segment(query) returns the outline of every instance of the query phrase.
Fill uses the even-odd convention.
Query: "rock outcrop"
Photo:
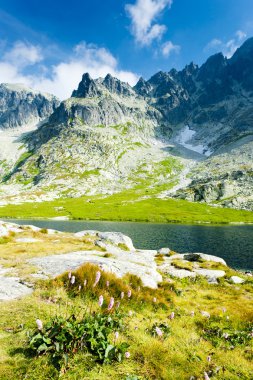
[[[19,84],[0,84],[0,129],[15,128],[43,120],[50,116],[55,110],[60,103],[56,97],[52,95],[38,92]]]
[[[163,248],[159,251],[153,250],[143,250],[135,248],[131,239],[120,232],[81,231],[74,234],[67,234],[58,231],[41,229],[33,226],[24,226],[0,221],[0,236],[7,239],[5,243],[12,242],[11,249],[16,245],[20,249],[26,247],[22,252],[31,254],[26,244],[32,244],[36,253],[34,257],[20,261],[28,273],[32,265],[32,272],[23,279],[24,274],[19,275],[15,261],[3,262],[8,265],[8,269],[0,266],[0,301],[8,300],[22,297],[31,293],[33,285],[38,279],[44,280],[55,277],[67,271],[72,271],[86,263],[92,263],[97,265],[104,271],[113,273],[118,277],[122,277],[128,273],[138,276],[142,281],[143,285],[155,289],[161,281],[173,281],[173,277],[181,279],[186,277],[195,278],[199,276],[206,279],[210,284],[216,284],[222,278],[233,283],[239,284],[245,281],[241,276],[237,276],[237,271],[231,278],[231,269],[227,267],[225,261],[221,258],[201,253],[191,253],[179,254],[171,253],[170,248]],[[39,247],[46,241],[64,244],[69,238],[75,245],[85,240],[90,243],[90,250],[76,250],[63,253],[53,253],[50,247],[48,252],[44,250],[40,255]],[[33,238],[36,232],[39,238]]]

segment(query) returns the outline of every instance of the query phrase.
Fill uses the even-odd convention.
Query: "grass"
[[[144,287],[138,277],[129,274],[120,279],[111,273],[101,272],[101,277],[97,287],[93,287],[95,277],[99,267],[87,263],[74,272],[76,280],[74,285],[70,287],[67,272],[53,280],[43,281],[34,279],[35,285],[34,293],[20,300],[1,302],[0,325],[0,380],[18,379],[36,380],[56,379],[73,380],[82,379],[105,380],[109,379],[122,380],[136,379],[145,380],[188,380],[192,375],[197,379],[203,379],[204,371],[213,372],[212,380],[251,380],[253,371],[253,351],[252,340],[247,337],[247,325],[253,322],[253,281],[250,277],[243,285],[234,285],[225,279],[216,285],[210,285],[202,278],[177,280],[166,277],[156,290]],[[130,358],[122,362],[103,365],[96,362],[90,353],[81,350],[70,356],[68,366],[60,372],[55,367],[49,355],[35,356],[28,350],[27,332],[35,329],[35,320],[39,317],[45,324],[55,315],[67,317],[74,313],[90,312],[97,313],[99,308],[97,301],[100,294],[104,296],[106,308],[111,296],[121,303],[119,311],[124,314],[124,327],[120,332],[119,342],[126,341],[129,345]],[[10,239],[1,244],[0,255],[0,264],[11,268],[24,279],[28,279],[30,274],[34,269],[27,264],[27,258],[74,251],[94,249],[93,237],[77,238],[70,234],[65,233],[53,235],[24,229],[21,237],[35,237],[38,242],[27,244],[14,241],[19,234],[12,234]],[[170,335],[159,338],[151,334],[153,326],[169,326]],[[219,332],[228,331],[233,340],[233,345],[224,339]],[[210,320],[200,315],[202,310],[209,312],[211,316]],[[131,299],[125,296],[130,288],[132,292]],[[174,319],[169,318],[172,311],[176,314]],[[125,295],[124,300],[120,296],[122,291]],[[206,359],[211,355],[211,363]],[[87,279],[86,288],[82,286]],[[195,315],[190,315],[193,310]]]
[[[19,204],[11,204],[0,207],[0,217],[5,218],[49,218],[59,216],[67,216],[71,219],[78,220],[100,220],[131,221],[173,223],[212,223],[216,224],[227,223],[253,223],[253,212],[242,210],[236,210],[225,208],[212,207],[205,204],[194,203],[183,200],[153,198],[152,190],[147,190],[145,199],[136,191],[129,190],[103,198],[96,196],[88,197],[59,199],[48,202],[38,202]]]
[[[242,330],[253,317],[253,309],[248,297],[253,295],[249,293],[249,284],[244,286],[239,290],[226,284],[211,286],[206,283],[176,281],[173,286],[181,288],[182,294],[177,296],[172,287],[162,284],[158,290],[150,291],[142,286],[140,291],[133,290],[131,301],[126,299],[121,303],[121,310],[127,315],[131,309],[132,315],[124,320],[127,328],[120,333],[120,339],[128,342],[131,358],[120,363],[101,365],[93,361],[91,356],[83,351],[69,357],[68,369],[60,374],[62,379],[126,379],[130,375],[143,379],[185,380],[193,376],[202,380],[204,371],[220,369],[214,379],[251,379],[253,369],[252,360],[252,346],[250,342],[232,348],[226,346],[222,338],[208,339],[203,331],[208,329],[211,323],[218,321],[219,327],[226,329],[228,324],[226,316],[230,316],[229,325],[230,331]],[[88,284],[92,284],[95,277],[95,272],[98,268],[89,265],[81,268],[76,273],[77,283],[72,291],[67,286],[67,274],[54,281],[40,283],[33,295],[20,301],[7,302],[2,305],[0,320],[1,332],[0,379],[58,379],[59,375],[48,355],[37,357],[32,356],[27,349],[26,331],[35,329],[35,319],[40,318],[44,322],[49,321],[52,316],[58,314],[67,316],[75,310],[85,310],[87,303],[93,311],[98,310],[97,301],[98,294],[103,293],[107,303],[111,295],[119,300],[119,291],[127,291],[130,285],[127,278],[117,279],[111,274],[104,273],[98,288],[94,291],[91,285],[84,293],[77,290],[79,283],[88,278]],[[167,339],[152,336],[149,332],[153,325],[163,324],[169,324],[171,333]],[[209,322],[199,312],[202,308],[212,314]],[[175,311],[175,318],[171,322],[168,318],[172,310]],[[110,288],[105,287],[105,280],[110,280]],[[190,310],[195,310],[195,317],[190,317]],[[151,301],[154,295],[157,299],[157,305]],[[206,361],[208,356],[212,357],[211,362]],[[221,307],[226,308],[226,313],[222,312]]]
[[[179,269],[183,269],[187,270],[192,271],[193,267],[193,263],[186,261],[184,261],[179,259],[175,259],[171,261],[171,266],[172,264],[175,268]]]

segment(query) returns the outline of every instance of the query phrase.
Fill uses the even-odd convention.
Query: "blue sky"
[[[0,82],[21,82],[41,90],[54,93],[61,98],[66,98],[77,85],[83,72],[88,70],[93,77],[104,76],[108,71],[133,85],[140,75],[147,79],[156,72],[160,70],[168,71],[173,67],[180,69],[192,61],[200,65],[212,54],[221,50],[228,58],[246,38],[253,36],[253,0],[130,0],[126,1],[114,0],[74,0],[70,1],[60,0],[0,0]]]

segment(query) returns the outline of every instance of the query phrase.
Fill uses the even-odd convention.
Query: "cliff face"
[[[59,104],[59,100],[52,95],[40,93],[19,84],[0,84],[0,129],[14,128],[47,118],[56,108]]]

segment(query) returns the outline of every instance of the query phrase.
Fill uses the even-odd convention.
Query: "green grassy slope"
[[[28,203],[17,205],[11,205],[0,207],[0,217],[4,218],[8,217],[13,218],[49,218],[61,216],[67,216],[71,219],[102,220],[135,221],[158,222],[193,223],[225,223],[236,222],[253,223],[253,212],[246,211],[212,207],[205,204],[192,203],[184,200],[150,198],[142,196],[139,198],[136,192],[130,190],[103,198],[99,197],[89,197],[60,199],[49,202],[35,203]]]

